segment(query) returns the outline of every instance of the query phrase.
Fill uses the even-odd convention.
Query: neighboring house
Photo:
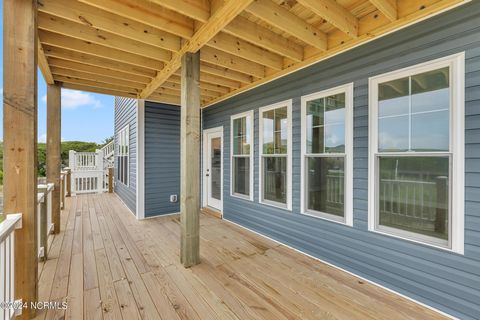
[[[480,2],[475,1],[469,5],[462,6],[257,87],[202,109],[202,193],[202,206],[221,212],[223,218],[454,316],[476,318],[480,313]],[[180,176],[180,109],[175,106],[125,98],[115,98],[116,180],[115,191],[138,219],[179,212]]]

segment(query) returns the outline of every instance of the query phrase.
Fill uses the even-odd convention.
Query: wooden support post
[[[66,173],[67,171],[66,184],[66,197],[71,197],[71,169],[69,168],[65,168]]]
[[[113,193],[113,187],[114,169],[113,167],[109,167],[108,170],[108,193]]]
[[[65,207],[66,188],[66,174],[65,172],[61,172],[60,179],[60,208],[62,211]]]
[[[55,84],[53,85],[47,85],[47,139],[46,164],[47,182],[55,184],[52,193],[52,222],[54,226],[53,232],[57,235],[60,231],[60,197],[61,193],[60,186],[61,158],[61,87]]]
[[[15,297],[28,304],[37,300],[37,275],[38,271],[37,236],[37,134],[37,1],[27,0],[3,0],[3,15],[3,73],[4,133],[3,137],[4,145],[4,210],[5,214],[16,213],[22,213],[22,228],[15,231]],[[21,319],[30,319],[36,314],[34,309],[27,308],[22,310]]]
[[[43,247],[43,256],[39,259],[42,261],[47,261],[48,243],[48,231],[47,220],[48,198],[48,185],[38,185],[38,193],[43,195],[43,202],[42,200],[41,205],[40,220],[37,222],[40,223],[40,247]],[[53,199],[53,193],[52,195],[52,201]],[[53,210],[53,205],[52,208]]]
[[[199,246],[199,223],[200,201],[200,123],[200,94],[199,85],[200,63],[200,52],[195,53],[187,53],[182,57],[181,80],[181,193],[181,262],[186,268],[200,263]]]

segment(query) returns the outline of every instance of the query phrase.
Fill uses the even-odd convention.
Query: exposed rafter
[[[270,0],[256,0],[245,10],[268,23],[292,35],[306,43],[322,50],[327,50],[327,38],[325,33],[311,25],[290,11],[278,5]]]
[[[38,38],[38,34],[37,37],[37,47],[38,65],[47,84],[54,84],[54,80],[46,57],[44,52],[42,44]]]
[[[391,21],[395,21],[396,20],[398,15],[397,8],[397,0],[370,0],[371,3]]]
[[[208,21],[203,25],[199,29],[189,41],[188,39],[179,52],[174,54],[171,61],[164,68],[140,94],[138,98],[145,99],[152,93],[178,69],[181,65],[181,57],[187,52],[196,52],[215,36],[221,30],[250,4],[252,0],[230,0],[213,13]]]
[[[352,37],[358,37],[358,19],[353,15],[346,9],[339,4],[334,0],[296,0],[301,4],[329,22],[336,27],[344,32],[348,35]]]

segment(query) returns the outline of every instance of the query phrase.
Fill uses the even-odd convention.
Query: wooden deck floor
[[[69,199],[62,215],[62,231],[53,241],[47,262],[41,264],[39,287],[40,301],[67,301],[69,307],[65,310],[38,311],[37,319],[59,319],[64,318],[89,319],[218,319],[439,319],[444,318],[432,311],[398,296],[227,222],[201,215],[201,264],[190,269],[184,269],[179,263],[179,222],[176,216],[137,221],[114,194],[78,196]]]

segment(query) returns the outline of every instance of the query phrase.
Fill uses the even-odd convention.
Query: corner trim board
[[[136,119],[137,130],[136,141],[136,169],[137,167],[136,176],[136,216],[139,221],[145,219],[145,100],[140,99],[137,100]]]

